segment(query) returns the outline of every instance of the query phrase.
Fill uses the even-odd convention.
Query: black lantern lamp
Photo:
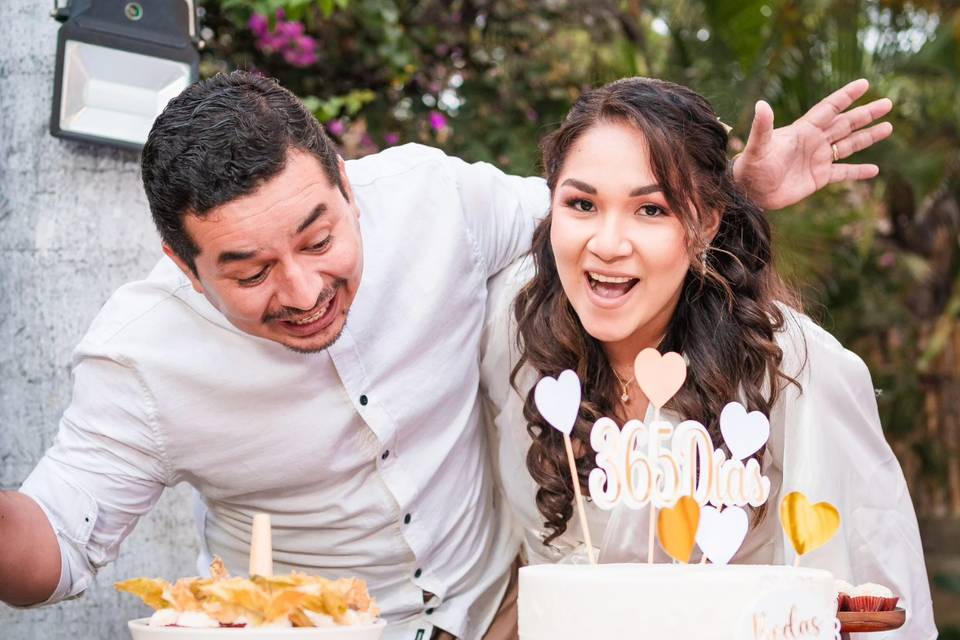
[[[55,80],[50,131],[55,136],[139,150],[145,142],[153,122],[169,101],[198,78],[199,55],[196,44],[196,12],[193,0],[69,0],[65,7],[55,6],[54,17],[63,22],[58,34]]]

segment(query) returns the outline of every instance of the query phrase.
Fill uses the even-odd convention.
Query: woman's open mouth
[[[632,288],[639,282],[638,278],[626,276],[618,276],[601,274],[593,271],[586,271],[584,274],[590,291],[598,297],[613,302],[622,297],[627,295]]]

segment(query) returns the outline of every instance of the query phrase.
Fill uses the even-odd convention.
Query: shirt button
[[[390,453],[390,451],[389,450],[385,450],[381,455],[381,460],[385,460],[389,457]]]
[[[361,395],[359,399],[359,401],[362,406],[366,406],[368,403],[368,397],[365,395]]]
[[[403,519],[404,524],[408,524],[410,523],[412,518],[411,514],[407,513],[404,517],[404,521]]]
[[[422,574],[422,570],[418,568],[414,573],[414,577],[417,578],[421,577]]]
[[[427,615],[431,615],[434,611],[434,609],[433,608],[429,608],[425,610],[425,614]]]

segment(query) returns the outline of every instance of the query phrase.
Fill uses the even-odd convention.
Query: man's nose
[[[283,265],[283,275],[277,295],[278,302],[285,307],[308,310],[314,307],[324,286],[323,278],[317,273],[294,263]]]

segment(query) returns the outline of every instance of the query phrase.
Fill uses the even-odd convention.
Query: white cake
[[[636,638],[662,639],[733,640],[829,640],[835,639],[836,600],[833,575],[823,570],[778,566],[742,565],[669,565],[612,564],[608,565],[538,565],[519,569],[519,635],[521,640],[570,640]]]

